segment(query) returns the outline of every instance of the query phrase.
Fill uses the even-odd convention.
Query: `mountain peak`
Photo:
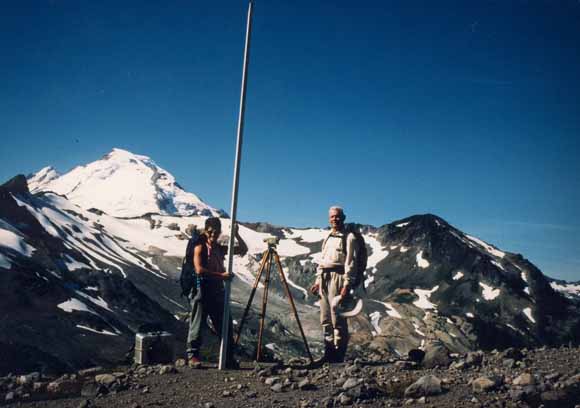
[[[51,167],[47,167],[28,178],[32,192],[43,191],[51,191],[66,196],[69,200],[83,208],[96,208],[114,216],[123,217],[138,217],[148,213],[184,216],[198,215],[209,216],[223,216],[225,212],[213,208],[205,203],[195,194],[184,191],[171,174],[160,167],[148,156],[140,155],[118,148],[114,148],[99,160],[83,166],[79,166],[61,176]]]
[[[0,190],[4,190],[9,192],[18,194],[21,193],[28,193],[29,189],[27,183],[27,181],[24,175],[19,174],[0,186]]]
[[[31,192],[41,191],[43,186],[49,183],[53,180],[58,178],[60,175],[56,169],[52,166],[48,166],[43,168],[37,172],[28,176],[27,179],[28,185]]]
[[[113,148],[110,152],[103,157],[104,160],[129,160],[146,161],[150,162],[152,161],[150,157],[136,154],[124,149],[118,148]]]

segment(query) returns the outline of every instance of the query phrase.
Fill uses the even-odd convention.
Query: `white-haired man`
[[[329,222],[331,229],[330,233],[323,243],[321,261],[318,267],[315,285],[311,286],[311,291],[314,295],[318,294],[320,298],[320,309],[325,348],[323,362],[343,362],[348,344],[348,327],[346,318],[339,316],[333,304],[333,299],[337,296],[346,297],[350,289],[350,283],[355,281],[354,254],[355,234],[346,232],[344,223],[346,216],[342,208],[337,206],[332,206],[329,210]]]

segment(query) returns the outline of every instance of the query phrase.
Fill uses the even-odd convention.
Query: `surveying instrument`
[[[263,254],[259,269],[247,304],[240,322],[239,329],[234,343],[238,344],[241,336],[242,330],[262,275],[265,270],[265,276],[261,309],[256,360],[259,362],[261,358],[263,332],[265,324],[266,311],[272,266],[274,265],[278,268],[282,285],[289,300],[305,346],[306,351],[311,363],[313,363],[313,359],[301,324],[299,318],[294,301],[287,282],[276,248],[280,238],[274,237],[270,237],[263,240],[268,246],[267,250]]]

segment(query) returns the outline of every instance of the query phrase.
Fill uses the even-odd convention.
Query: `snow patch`
[[[483,289],[483,298],[486,300],[492,300],[496,298],[496,297],[500,295],[500,289],[495,289],[492,287],[481,282],[479,282],[479,284]]]
[[[411,223],[409,222],[404,222],[406,223],[401,223],[396,225],[396,227],[401,228],[406,226],[407,225]]]
[[[424,269],[428,267],[430,265],[428,261],[422,257],[423,255],[423,251],[420,251],[416,256],[416,260],[417,264],[419,267]]]
[[[536,322],[533,316],[532,317],[532,312],[530,307],[523,309],[523,312],[526,316],[532,323],[536,323]]]
[[[407,252],[409,249],[408,247],[402,246],[400,248],[400,252],[403,253]]]
[[[87,326],[80,325],[76,325],[76,327],[81,329],[85,330],[99,334],[113,336],[118,336],[119,334],[104,330],[98,330],[91,328]]]
[[[6,229],[0,228],[0,246],[11,249],[19,253],[24,256],[28,257],[32,256],[32,254],[35,248],[25,242],[23,237],[11,231]]]
[[[371,277],[366,278],[364,282],[364,287],[367,288],[370,284],[374,282],[375,279],[374,276],[369,276]]]
[[[65,266],[66,264],[68,270],[70,271],[74,271],[80,269],[89,269],[91,268],[87,264],[83,263],[77,261],[71,257],[69,255],[65,254],[66,261],[65,262]]]
[[[421,289],[415,289],[414,292],[418,295],[419,299],[412,304],[418,307],[426,310],[431,309],[435,309],[438,307],[429,301],[431,294],[438,290],[439,286],[438,285],[433,288],[429,290]]]
[[[453,277],[452,279],[454,280],[458,280],[462,278],[465,275],[460,271],[458,271]]]
[[[471,241],[477,244],[481,247],[483,247],[485,251],[496,257],[503,258],[505,255],[505,253],[492,246],[481,240],[475,237],[465,234],[466,237]]]
[[[74,292],[84,298],[88,300],[92,303],[101,307],[111,312],[112,312],[107,302],[105,301],[100,297],[95,298],[78,290]]]
[[[550,284],[553,289],[560,292],[571,295],[580,295],[580,284],[564,284],[566,285],[559,284],[555,282],[551,282]]]
[[[381,334],[383,332],[382,331],[379,325],[380,320],[381,316],[380,312],[376,311],[372,313],[369,316],[371,320],[371,324],[372,324],[377,334]]]
[[[384,259],[389,255],[389,251],[383,248],[382,244],[380,243],[375,234],[370,234],[365,237],[365,241],[371,248],[372,254],[368,257],[367,264],[367,269],[372,268],[374,274],[377,270],[376,266]]]
[[[57,305],[58,308],[66,312],[70,313],[74,311],[89,312],[87,313],[97,314],[86,307],[86,304],[75,298],[71,298],[71,299]]]
[[[474,318],[474,317],[473,313],[469,312],[465,313],[466,316],[470,318]]]
[[[280,256],[285,257],[290,257],[308,254],[310,251],[310,249],[306,247],[300,245],[295,241],[291,239],[284,239],[279,242],[277,250]]]
[[[384,306],[386,310],[386,312],[389,316],[400,319],[402,318],[401,314],[389,303],[383,302],[377,300],[371,299],[367,299],[373,302],[378,303]]]
[[[414,326],[415,332],[416,332],[423,337],[425,337],[425,334],[420,330],[418,325],[417,323],[413,323],[413,328]]]

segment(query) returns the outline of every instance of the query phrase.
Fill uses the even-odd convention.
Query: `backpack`
[[[354,280],[351,283],[352,288],[358,287],[364,280],[364,273],[367,267],[368,255],[365,241],[356,224],[345,224],[344,229],[344,233],[342,239],[342,247],[346,254],[347,240],[348,235],[352,233],[355,238],[353,243],[355,256],[354,257],[354,268],[356,272]],[[323,248],[326,243],[327,238],[323,244]],[[365,289],[363,284],[363,289]]]
[[[196,292],[200,284],[193,262],[194,247],[200,242],[200,234],[195,228],[188,242],[185,255],[182,261],[182,265],[180,277],[181,293],[181,297],[188,297],[195,288]]]

